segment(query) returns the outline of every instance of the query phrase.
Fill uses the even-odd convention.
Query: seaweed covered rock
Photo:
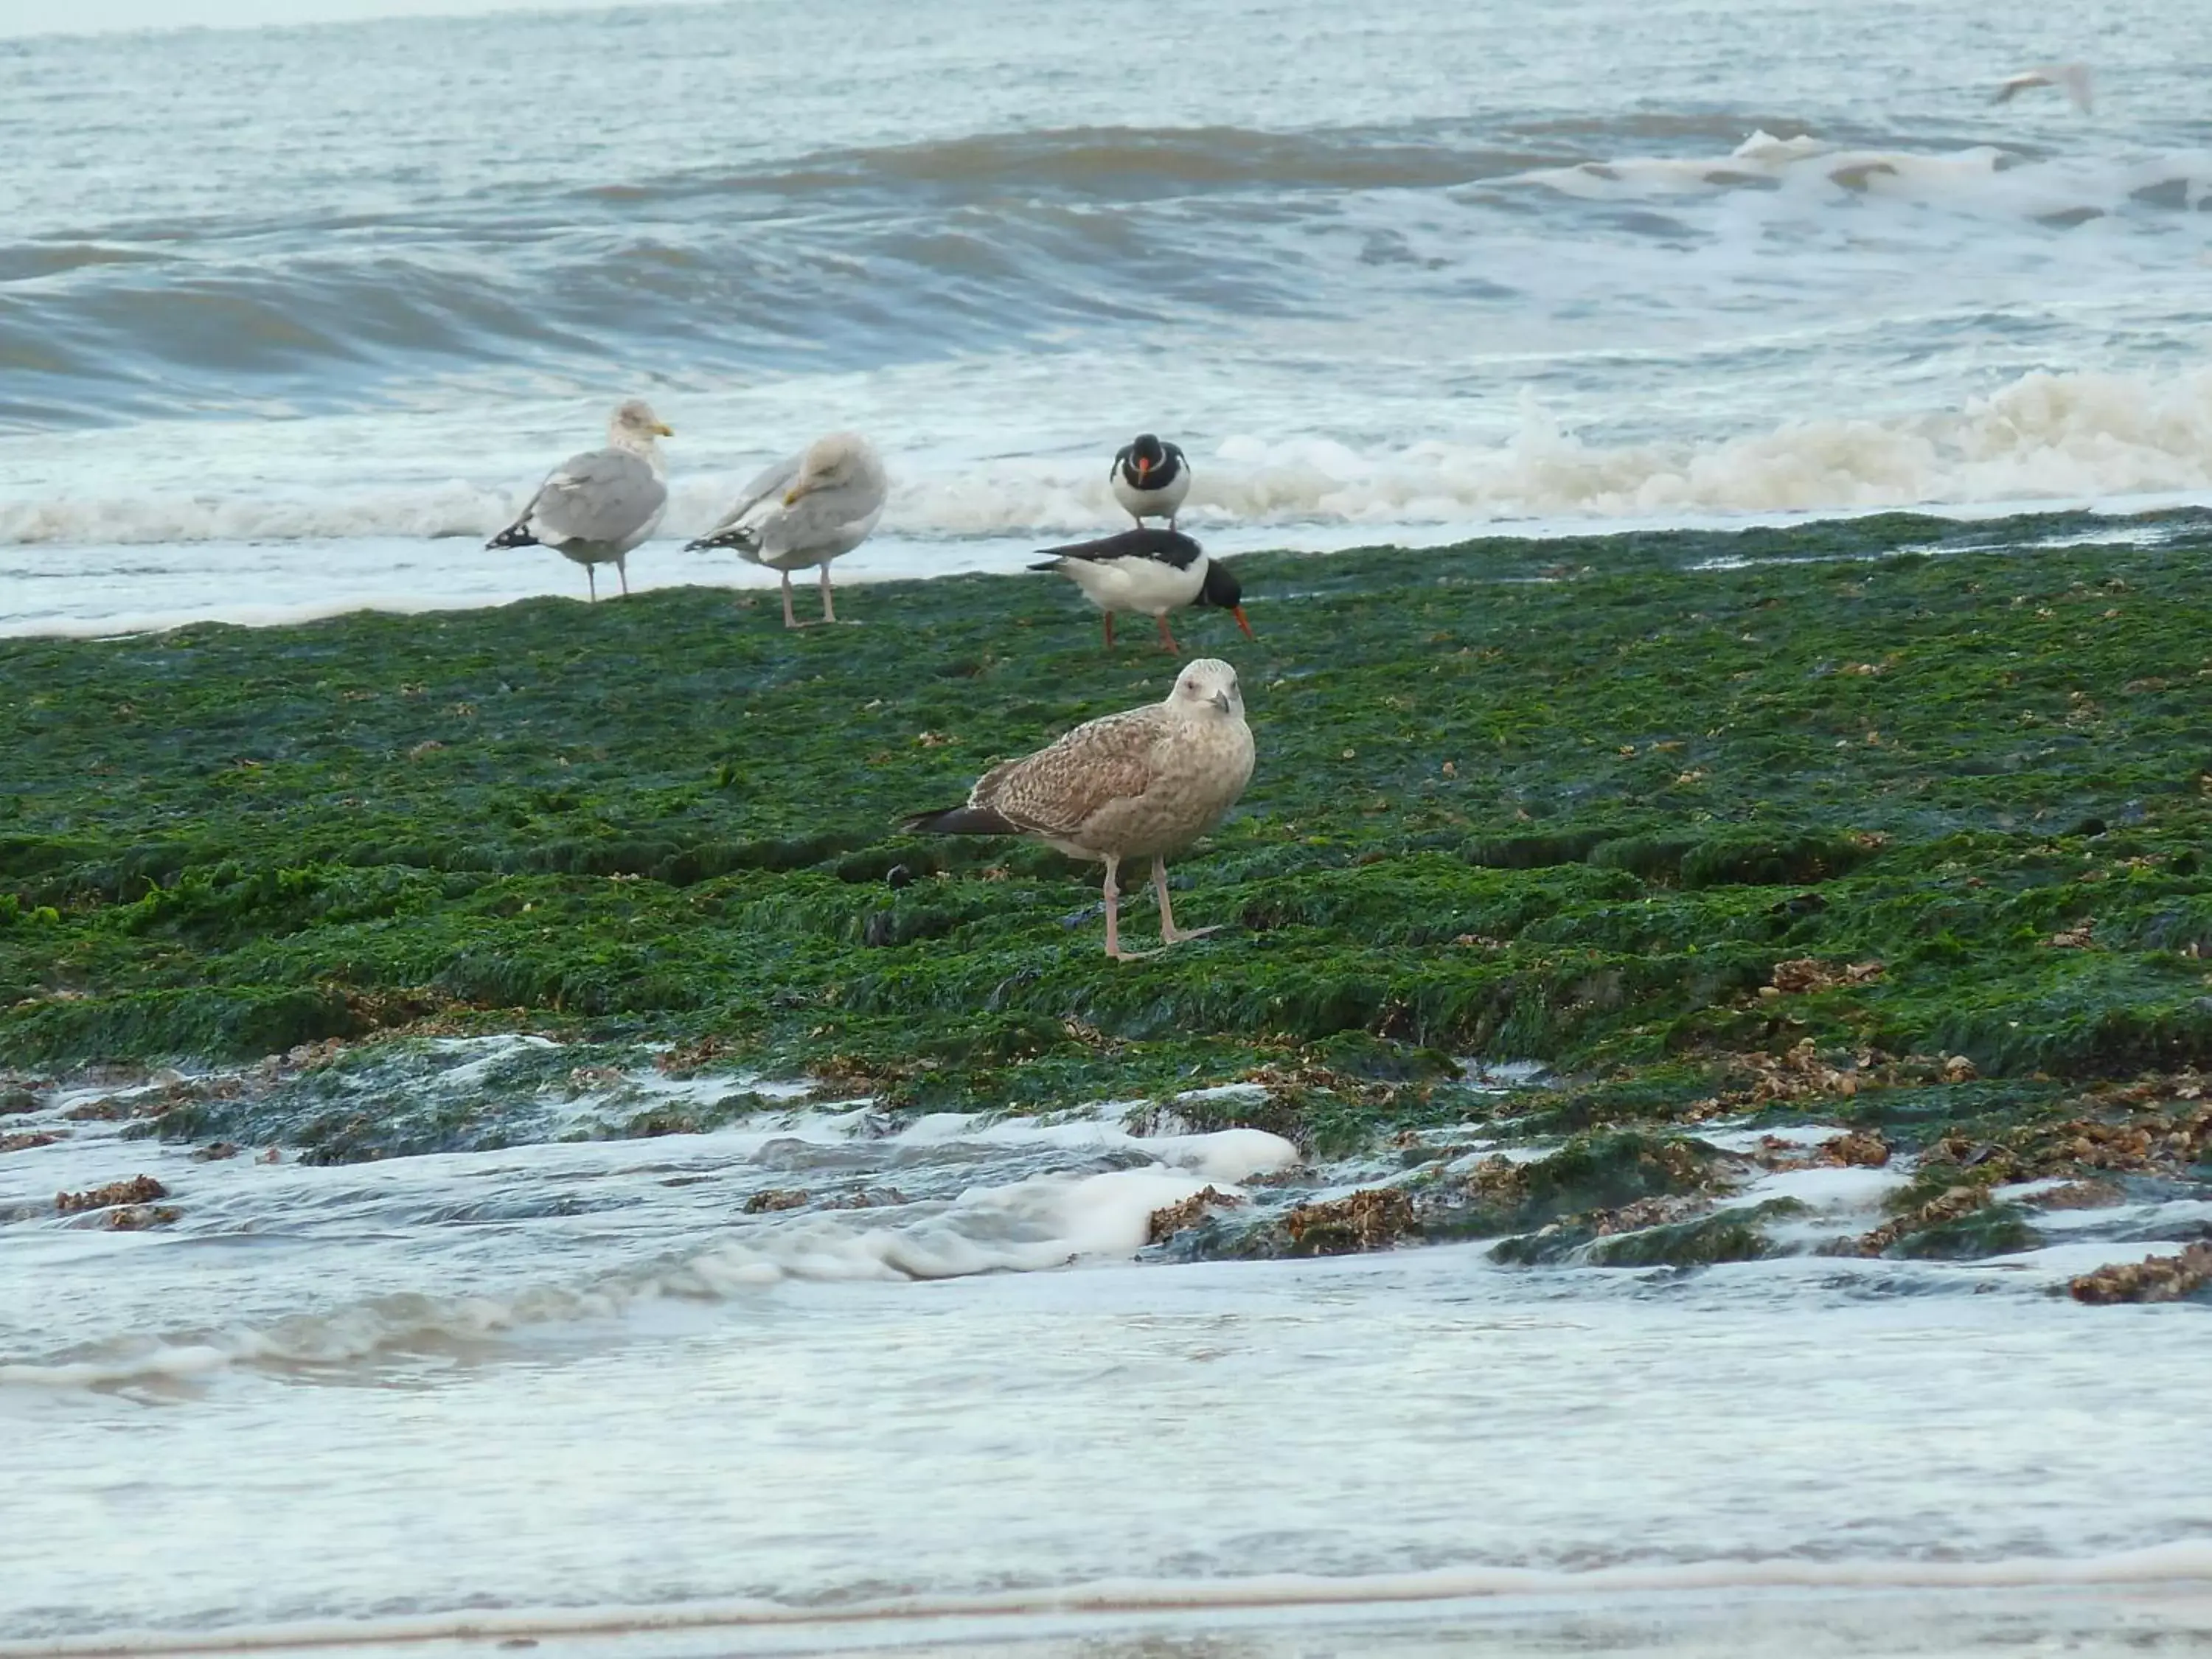
[[[1892,556],[2042,528],[1893,518],[1756,533],[1756,562],[1718,559],[1747,544],[1711,532],[1591,539],[1569,581],[1538,580],[1559,550],[1531,540],[1239,561],[1248,592],[1327,590],[1328,604],[1284,603],[1241,657],[1262,763],[1245,802],[1175,873],[1187,915],[1243,925],[1135,964],[1085,954],[1087,878],[1046,848],[960,846],[899,833],[896,815],[1099,711],[1160,695],[1156,666],[1061,643],[1054,595],[1012,578],[902,585],[898,630],[734,630],[695,593],[663,589],[592,614],[587,641],[568,606],[536,601],[437,621],[361,613],[291,627],[0,641],[0,684],[15,687],[0,870],[0,1066],[16,1079],[98,1060],[236,1061],[386,1036],[525,1032],[654,1046],[675,1079],[709,1070],[830,1081],[892,1109],[1028,1109],[1175,1097],[1245,1079],[1310,1151],[1349,1151],[1384,1127],[1482,1115],[1433,1059],[1479,1054],[1541,1060],[1625,1103],[1642,1079],[1707,1067],[1711,1085],[1684,1100],[1658,1089],[1617,1121],[1660,1126],[1769,1107],[1826,1110],[1891,1093],[1900,1144],[1954,1129],[2021,1162],[2170,1174],[2203,1161],[2203,1127],[2179,1106],[2081,1102],[2072,1152],[2016,1139],[2044,1090],[2212,1065],[2212,911],[2200,865],[2212,820],[2197,699],[2212,603],[2192,561],[2126,538],[2039,547],[2031,562]],[[348,1158],[498,1144],[548,1122],[335,1082],[260,1099],[177,1098],[131,1127]],[[638,1099],[639,1127],[713,1127],[714,1110]]]
[[[1524,1162],[1497,1155],[1481,1161],[1467,1180],[1463,1200],[1445,1206],[1455,1233],[1471,1237],[1522,1231],[1573,1215],[1616,1211],[1641,1200],[1714,1194],[1734,1186],[1746,1161],[1692,1137],[1615,1128],[1575,1136],[1547,1156]]]

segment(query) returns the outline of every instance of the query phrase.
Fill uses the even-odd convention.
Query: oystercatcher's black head
[[[1239,627],[1248,638],[1256,638],[1241,606],[1241,586],[1233,573],[1223,563],[1210,562],[1196,603],[1227,610],[1233,615]]]
[[[1165,486],[1176,477],[1182,465],[1181,452],[1175,445],[1163,442],[1156,434],[1148,433],[1141,434],[1119,453],[1118,460],[1122,475],[1138,489],[1158,489]]]

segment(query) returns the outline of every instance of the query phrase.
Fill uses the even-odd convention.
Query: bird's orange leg
[[[1183,929],[1177,927],[1173,917],[1166,880],[1164,858],[1155,855],[1152,864],[1152,882],[1158,902],[1161,921],[1160,933],[1164,945],[1203,937],[1218,931],[1218,926],[1194,929]]]

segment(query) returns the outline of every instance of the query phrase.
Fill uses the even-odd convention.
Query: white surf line
[[[137,1632],[0,1643],[0,1659],[149,1659],[293,1650],[362,1650],[447,1641],[630,1636],[720,1629],[830,1629],[909,1621],[1284,1609],[1496,1600],[1510,1596],[1605,1595],[1784,1589],[1867,1591],[2212,1587],[2212,1541],[2189,1540],[2090,1559],[2017,1558],[1984,1562],[1863,1562],[1726,1561],[1569,1572],[1510,1567],[1450,1569],[1351,1578],[1281,1573],[1205,1582],[1106,1579],[1075,1586],[977,1595],[912,1596],[817,1608],[749,1599],[597,1609],[542,1608],[361,1621],[325,1620],[186,1633]]]

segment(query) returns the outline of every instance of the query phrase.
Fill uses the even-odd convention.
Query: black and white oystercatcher
[[[1110,484],[1117,501],[1141,526],[1147,517],[1165,517],[1171,530],[1189,489],[1191,475],[1186,458],[1178,446],[1145,433],[1117,452],[1109,471]]]
[[[549,475],[515,522],[485,544],[494,549],[544,544],[586,568],[590,599],[596,600],[595,564],[613,562],[627,595],[626,556],[656,529],[668,502],[665,464],[655,439],[673,434],[643,400],[631,399],[620,405],[610,422],[608,447],[570,456]]]
[[[1247,637],[1255,637],[1241,606],[1241,586],[1227,567],[1212,562],[1196,540],[1178,532],[1141,528],[1097,540],[1041,550],[1043,558],[1030,568],[1054,571],[1069,577],[1104,614],[1104,643],[1109,650],[1114,645],[1114,614],[1152,615],[1156,620],[1164,649],[1181,654],[1167,623],[1167,612],[1196,605],[1229,610]]]
[[[791,571],[818,566],[823,623],[835,623],[829,564],[865,541],[880,519],[888,495],[888,478],[874,447],[857,434],[842,431],[820,437],[802,452],[770,465],[745,486],[738,501],[708,533],[687,544],[687,550],[725,547],[735,549],[745,560],[781,572],[784,619],[787,628],[802,627],[793,614]]]
[[[1149,856],[1159,907],[1163,947],[1216,930],[1181,928],[1174,921],[1164,873],[1164,857],[1186,848],[1216,824],[1243,794],[1253,770],[1255,751],[1235,669],[1224,660],[1200,659],[1186,665],[1164,702],[1085,722],[1036,754],[998,764],[975,782],[963,806],[909,816],[902,826],[912,832],[1032,836],[1074,857],[1104,864],[1105,952],[1120,960],[1155,953],[1123,951],[1119,939],[1117,876],[1122,861]]]

